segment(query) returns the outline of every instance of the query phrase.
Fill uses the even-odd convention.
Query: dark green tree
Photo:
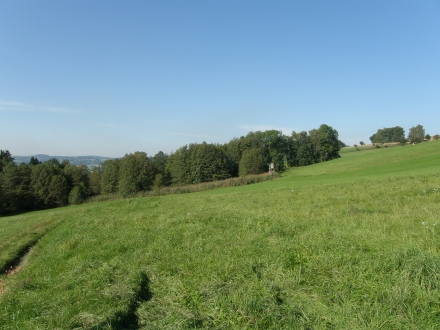
[[[154,186],[157,189],[161,187],[170,185],[171,183],[171,176],[170,172],[166,170],[167,161],[169,156],[161,151],[159,151],[152,159],[152,165],[155,173]]]
[[[189,149],[190,155],[191,177],[192,183],[208,182],[212,181],[221,180],[231,177],[230,176],[228,159],[223,148],[219,145],[209,144],[204,142],[200,144],[192,144]]]
[[[242,138],[234,138],[227,143],[223,145],[224,151],[228,159],[230,171],[231,176],[235,177],[238,176],[239,167],[239,163],[241,158],[242,153],[244,149],[242,146],[244,138],[245,137],[240,137]]]
[[[178,185],[189,184],[193,183],[192,181],[191,172],[190,153],[187,144],[177,150],[168,157],[166,168],[166,172],[170,173],[172,185]]]
[[[327,161],[341,157],[339,155],[340,146],[339,148],[338,132],[334,129],[326,124],[322,124],[318,129],[311,130],[309,133],[311,142],[313,146],[314,152],[314,163]]]
[[[166,163],[169,156],[161,151],[160,151],[153,157],[152,161],[152,165],[154,169],[156,174],[165,174]]]
[[[200,144],[192,144],[180,148],[174,153],[169,156],[166,167],[166,174],[170,173],[172,184],[177,185],[199,183],[225,179],[231,177],[231,162],[225,151],[225,147],[220,145],[210,144],[204,142]]]
[[[90,172],[85,165],[81,165],[77,166],[68,164],[63,167],[63,172],[66,179],[69,191],[73,189],[75,186],[79,186],[86,195],[85,198],[90,192]]]
[[[101,192],[101,186],[102,172],[102,168],[100,167],[97,167],[93,168],[90,174],[90,186],[91,194],[94,195],[99,195]]]
[[[146,153],[142,152],[136,152],[133,154],[126,154],[121,160],[119,175],[119,193],[123,196],[130,196],[137,192],[150,190],[152,186],[154,178],[154,169],[148,158]]]
[[[41,163],[37,158],[32,156],[29,162],[29,165],[37,165]]]
[[[113,194],[118,192],[119,176],[120,163],[120,159],[114,159],[112,160],[106,160],[102,165],[101,186],[101,190],[103,194]]]
[[[56,159],[52,159],[42,164],[31,166],[32,171],[31,178],[32,191],[35,197],[36,207],[39,209],[61,206],[67,204],[67,199],[69,191],[67,183],[59,163]]]
[[[32,210],[34,207],[34,199],[31,187],[31,169],[23,163],[17,166],[13,162],[9,162],[5,168],[1,176],[3,192],[3,207],[4,213],[12,214]]]
[[[284,171],[286,169],[284,160],[287,156],[289,152],[288,142],[289,142],[288,138],[281,133],[283,132],[276,130],[268,130],[264,132],[257,132],[257,136],[260,140],[263,147],[262,150],[265,163],[274,163],[275,171],[280,172]]]
[[[61,174],[55,175],[51,177],[49,188],[49,194],[46,199],[45,203],[51,207],[58,207],[62,206],[67,205],[68,201],[68,197],[69,191],[65,177]]]
[[[420,143],[424,141],[425,133],[425,131],[422,125],[416,125],[418,126],[411,127],[409,131],[408,138],[408,140],[412,143]]]
[[[74,186],[72,190],[70,191],[68,199],[70,205],[78,205],[83,203],[86,199],[87,194],[82,190],[84,189],[80,186]]]
[[[251,174],[260,174],[268,171],[268,167],[269,163],[264,160],[263,154],[261,148],[252,147],[254,148],[247,149],[243,152],[242,157],[239,164],[239,176],[243,176]]]
[[[3,187],[3,174],[4,173],[0,172],[0,216],[6,214],[6,206],[5,204],[6,200],[5,191]]]
[[[8,150],[0,150],[0,173],[3,172],[3,168],[9,163],[13,162],[14,160],[14,159],[11,154]]]
[[[310,137],[306,131],[304,131],[297,133],[293,130],[291,138],[293,144],[296,150],[296,157],[292,165],[295,166],[304,166],[309,165],[314,163],[316,158],[315,156],[315,152],[312,141]]]
[[[371,142],[374,143],[385,143],[398,142],[402,142],[403,139],[405,139],[405,133],[403,128],[399,126],[394,127],[379,129],[378,130],[378,131],[370,137]]]

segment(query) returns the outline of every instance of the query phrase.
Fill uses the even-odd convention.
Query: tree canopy
[[[422,125],[419,124],[419,125],[411,127],[409,131],[408,138],[408,140],[412,143],[420,143],[424,141],[425,135],[425,131]]]
[[[338,139],[338,132],[330,126],[323,124],[317,129],[298,133],[294,132],[288,136],[277,130],[249,132],[246,136],[235,138],[224,144],[196,143],[183,146],[169,155],[161,151],[149,158],[145,152],[136,152],[123,157],[104,161],[101,166],[90,171],[85,165],[73,165],[67,160],[60,161],[54,157],[42,163],[36,158],[32,157],[28,164],[16,165],[9,150],[0,150],[0,215],[81,203],[91,196],[102,194],[118,194],[122,196],[130,196],[138,192],[158,189],[164,186],[194,184],[226,179],[232,177],[268,172],[269,163],[274,163],[275,171],[280,172],[291,166],[303,166],[338,158],[341,143]]]
[[[374,143],[382,143],[401,142],[406,139],[405,138],[405,132],[403,128],[399,126],[394,127],[379,129],[378,130],[378,131],[370,137],[371,142]]]

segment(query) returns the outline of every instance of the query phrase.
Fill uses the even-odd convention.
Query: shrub
[[[83,190],[82,187],[78,186],[75,186],[71,191],[68,198],[70,206],[71,205],[77,205],[82,204],[85,200],[85,195]]]

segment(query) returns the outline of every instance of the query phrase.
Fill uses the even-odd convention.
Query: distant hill
[[[61,162],[64,160],[68,160],[71,165],[86,165],[90,169],[98,166],[107,160],[114,159],[109,157],[95,156],[52,156],[44,154],[36,154],[38,155],[24,156],[13,156],[17,164],[23,163],[28,164],[32,156],[33,157],[37,158],[40,162],[44,162],[50,159],[55,158]]]

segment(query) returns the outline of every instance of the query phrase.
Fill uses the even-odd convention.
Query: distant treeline
[[[37,158],[40,162],[44,162],[54,158],[58,159],[60,161],[64,160],[68,160],[71,165],[86,165],[90,169],[97,167],[104,161],[110,159],[114,159],[109,157],[93,156],[52,156],[44,154],[38,154],[31,156],[14,156],[14,160],[16,164],[29,163],[31,157]]]
[[[428,134],[425,135],[425,130],[421,124],[410,128],[407,138],[405,138],[405,132],[403,128],[399,126],[393,127],[388,128],[378,129],[376,133],[371,136],[370,139],[372,143],[391,143],[395,142],[405,144],[408,142],[413,143],[420,143],[426,140],[430,140],[431,136]],[[437,139],[440,137],[436,134],[433,139]]]
[[[207,182],[266,172],[270,163],[274,163],[275,171],[281,172],[290,167],[307,165],[339,158],[340,143],[337,130],[325,124],[308,132],[303,131],[299,133],[294,132],[288,137],[280,131],[274,130],[251,132],[239,138],[235,138],[223,145],[206,143],[185,145],[169,155],[161,151],[149,158],[145,152],[138,152],[127,154],[120,159],[106,160],[101,166],[90,171],[85,165],[75,166],[65,159],[61,162],[54,158],[43,163],[33,156],[27,164],[16,165],[13,158],[8,150],[0,150],[0,214],[2,215],[82,203],[89,197],[104,194],[118,194],[124,197],[131,196],[142,191],[147,191],[169,186],[177,186]]]

